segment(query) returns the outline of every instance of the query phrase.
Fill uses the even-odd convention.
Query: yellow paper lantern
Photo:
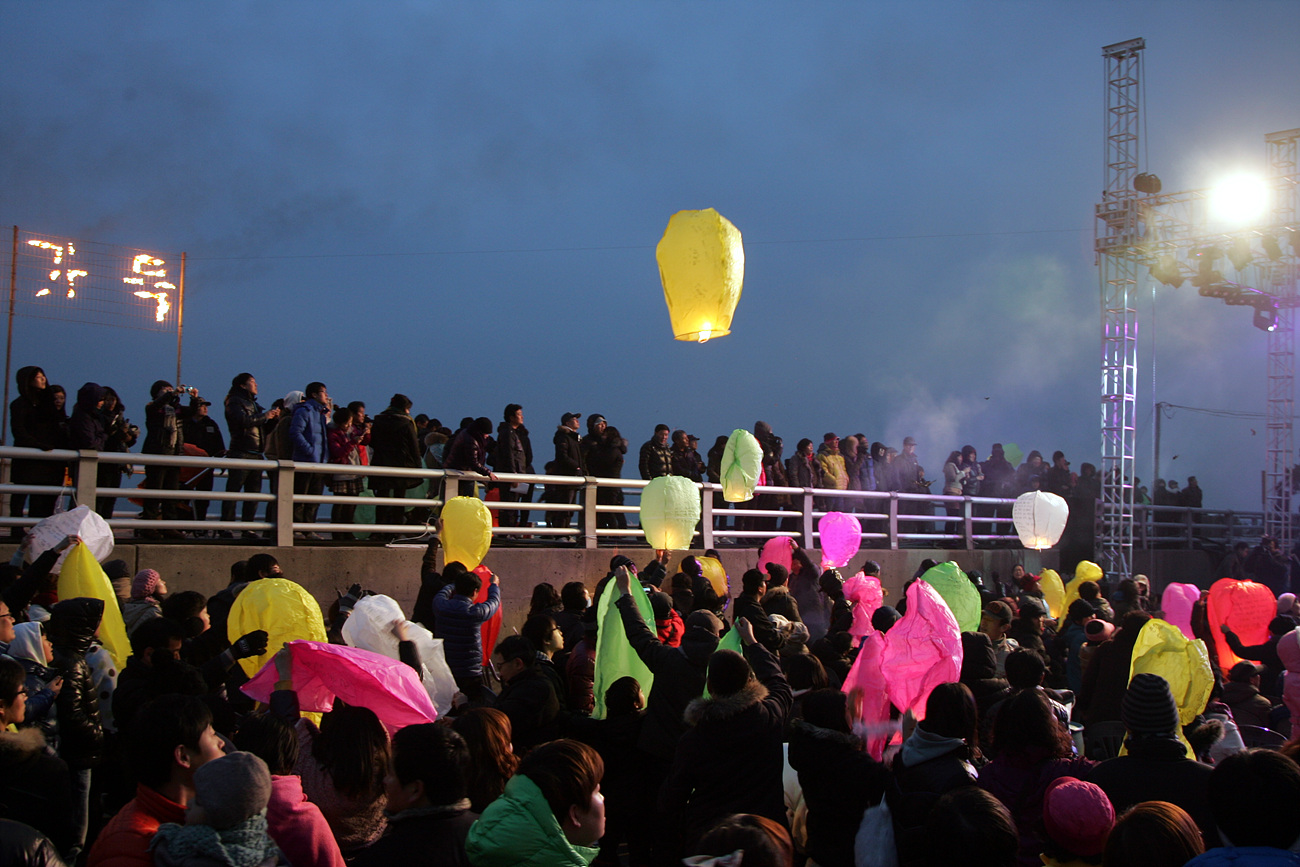
[[[484,503],[476,497],[460,496],[450,500],[444,505],[441,515],[442,528],[440,536],[444,551],[444,563],[461,562],[469,571],[479,566],[490,547],[492,521],[490,512]]]
[[[98,630],[98,636],[120,671],[125,665],[131,651],[122,613],[111,582],[96,559],[89,546],[78,542],[67,553],[57,581],[57,588],[60,598],[69,599],[79,597],[97,598],[105,603],[103,618]]]
[[[710,557],[698,557],[697,560],[701,567],[703,576],[707,579],[718,597],[724,599],[730,596],[727,572],[718,559]]]
[[[1039,574],[1039,584],[1043,597],[1049,608],[1049,612],[1052,618],[1059,619],[1067,609],[1067,604],[1065,600],[1067,593],[1059,574],[1053,569],[1042,569]]]
[[[327,638],[320,605],[302,586],[288,579],[260,579],[249,583],[237,597],[230,611],[227,628],[228,639],[233,643],[245,634],[257,630],[265,630],[268,634],[267,652],[259,656],[240,659],[240,664],[247,676],[252,677],[289,641],[301,639],[325,642]]]
[[[675,339],[701,342],[730,333],[732,318],[742,290],[744,270],[744,255],[741,235],[734,225],[712,208],[701,210],[683,210],[673,215],[656,249],[656,256]]]
[[[1055,545],[1063,533],[1069,514],[1068,505],[1064,499],[1052,493],[1040,491],[1031,491],[1019,496],[1013,506],[1013,520],[1018,536],[1025,547],[1041,550]]]
[[[689,548],[695,528],[701,517],[701,506],[699,490],[690,479],[679,476],[662,476],[652,480],[642,491],[640,502],[640,524],[651,547],[658,550],[679,550]]]

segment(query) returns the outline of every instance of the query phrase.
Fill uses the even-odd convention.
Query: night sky
[[[910,434],[932,479],[949,451],[970,441],[984,458],[994,440],[1067,453],[1074,466],[1099,459],[1099,295],[1091,218],[1103,184],[1103,45],[1146,37],[1144,170],[1159,174],[1167,191],[1206,187],[1230,169],[1263,167],[1265,133],[1300,126],[1297,7],[1292,2],[1042,3],[348,3],[2,2],[0,17],[0,226],[188,256],[183,378],[219,404],[235,372],[252,370],[269,400],[320,378],[336,401],[363,400],[377,413],[396,390],[453,428],[463,415],[499,417],[506,402],[521,402],[543,464],[562,411],[601,412],[631,441],[631,461],[658,421],[712,439],[765,418],[785,441],[859,432],[896,446]],[[1198,297],[1191,286],[1142,290],[1139,474],[1150,480],[1152,402],[1263,414],[1266,340],[1245,309]],[[730,336],[701,345],[673,341],[653,249],[675,210],[715,207],[745,236],[746,282]],[[140,424],[150,382],[175,377],[175,335],[16,318],[12,365],[39,364],[71,393],[87,379],[115,386]],[[1264,419],[1177,412],[1163,423],[1162,463],[1169,477],[1199,476],[1208,506],[1259,509]]]

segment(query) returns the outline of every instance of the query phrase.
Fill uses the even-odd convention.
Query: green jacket
[[[598,848],[575,846],[568,841],[539,787],[524,775],[515,775],[507,784],[503,794],[486,808],[479,819],[471,826],[466,843],[466,854],[473,867],[587,867],[599,852]]]

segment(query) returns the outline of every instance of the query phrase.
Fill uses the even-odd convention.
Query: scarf
[[[166,842],[168,854],[173,861],[181,861],[196,857],[203,857],[236,867],[255,867],[273,856],[278,856],[279,851],[267,833],[267,823],[264,812],[250,817],[230,828],[219,831],[211,826],[168,823],[161,825],[149,847],[152,852],[162,840]]]

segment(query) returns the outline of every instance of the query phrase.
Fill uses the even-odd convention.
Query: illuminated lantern
[[[1103,576],[1103,571],[1100,566],[1091,561],[1084,560],[1079,562],[1075,568],[1075,581],[1087,581],[1100,582]]]
[[[729,582],[727,572],[718,559],[710,557],[698,557],[697,561],[701,566],[703,575],[710,583],[714,591],[720,599],[727,599],[729,595]]]
[[[742,429],[735,429],[728,440],[722,457],[720,474],[724,500],[728,502],[745,502],[752,499],[762,471],[762,446],[752,434]]]
[[[490,547],[492,521],[490,512],[484,503],[476,497],[460,496],[451,499],[444,505],[441,515],[441,539],[444,551],[444,563],[461,562],[468,570],[472,570],[480,564]]]
[[[918,721],[924,719],[926,702],[935,685],[958,682],[963,658],[959,627],[949,607],[930,584],[922,580],[914,582],[908,589],[906,614],[884,635],[885,644],[880,659],[889,700],[902,712],[910,710]]]
[[[774,563],[784,568],[789,572],[792,567],[792,554],[795,544],[793,539],[784,536],[771,538],[761,548],[757,569],[766,572],[766,564]]]
[[[1182,734],[1181,725],[1188,725],[1204,710],[1214,684],[1208,653],[1203,640],[1188,640],[1178,628],[1167,622],[1153,619],[1142,627],[1132,652],[1130,678],[1140,673],[1156,674],[1167,681],[1178,707],[1180,724],[1178,735],[1187,748],[1187,743]]]
[[[640,503],[640,524],[651,547],[657,550],[679,550],[689,548],[697,524],[701,515],[701,505],[699,491],[694,483],[688,478],[670,475],[658,477],[650,481],[642,491]]]
[[[860,571],[844,582],[843,589],[846,598],[855,604],[852,613],[852,624],[849,631],[856,638],[862,638],[872,632],[871,618],[873,613],[883,605],[883,591],[878,577],[866,575]]]
[[[244,671],[251,679],[286,642],[300,639],[325,642],[327,638],[320,605],[302,586],[286,578],[259,579],[248,583],[232,605],[228,620],[227,637],[232,644],[244,635],[257,630],[264,630],[268,633],[267,652],[261,655],[238,660]]]
[[[871,630],[865,635],[856,658],[841,689],[850,696],[849,711],[851,718],[863,724],[867,750],[872,757],[881,761],[892,730],[890,724],[890,704],[887,685],[882,664],[885,650],[886,634]]]
[[[1171,583],[1165,589],[1161,598],[1161,607],[1166,621],[1175,626],[1189,639],[1195,639],[1191,625],[1193,605],[1200,599],[1201,589],[1195,585],[1182,583]]]
[[[1268,638],[1268,624],[1276,615],[1276,600],[1271,590],[1265,585],[1250,581],[1239,581],[1229,578],[1222,578],[1211,585],[1207,612],[1210,629],[1214,636],[1220,667],[1224,672],[1241,660],[1230,649],[1220,627],[1226,624],[1246,646],[1263,644]]]
[[[844,567],[858,552],[861,546],[862,527],[859,520],[852,515],[840,512],[829,512],[820,519],[818,529],[822,553],[821,565],[823,570]]]
[[[937,565],[928,570],[921,576],[921,580],[929,584],[947,605],[959,627],[963,631],[976,631],[979,627],[982,606],[979,592],[966,575],[956,563],[949,561]]]
[[[730,333],[732,317],[741,294],[744,270],[744,254],[740,232],[714,209],[680,211],[672,216],[655,252],[675,339],[701,342]]]
[[[1030,491],[1018,497],[1013,505],[1013,521],[1021,541],[1025,547],[1041,550],[1055,545],[1063,533],[1069,513],[1068,505],[1064,499],[1054,494],[1041,491]]]
[[[480,628],[482,651],[483,649],[482,663],[484,667],[489,667],[491,654],[495,648],[503,620],[504,602],[501,603],[492,617],[482,623]],[[490,569],[480,564],[472,570],[480,579],[480,587],[473,600],[474,604],[482,604],[489,599],[492,573]]]
[[[1066,589],[1058,573],[1051,569],[1042,569],[1039,575],[1039,586],[1052,618],[1059,619],[1066,608]]]
[[[122,612],[111,582],[103,570],[90,547],[84,544],[76,543],[63,554],[64,562],[57,581],[57,591],[60,598],[69,599],[80,597],[96,598],[104,602],[104,612],[96,634],[120,671],[125,666],[131,650]]]

